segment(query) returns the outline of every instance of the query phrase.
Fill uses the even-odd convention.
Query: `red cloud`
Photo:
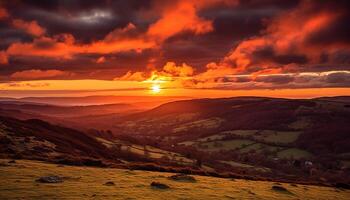
[[[1,8],[0,6],[0,20],[5,18],[9,17],[9,15],[6,9],[5,8]]]
[[[22,29],[23,30],[29,34],[33,35],[34,36],[40,36],[44,35],[46,31],[45,28],[41,27],[36,21],[33,21],[27,22],[20,19],[16,19],[12,21],[13,26],[18,29]]]
[[[101,64],[106,62],[106,58],[103,56],[101,57],[99,57],[96,61],[96,63]]]
[[[107,34],[104,39],[87,44],[81,44],[77,43],[72,35],[68,34],[56,35],[51,37],[43,35],[46,31],[34,21],[30,22],[25,22],[21,20],[14,20],[13,25],[18,28],[22,29],[31,34],[39,37],[30,42],[25,43],[21,42],[14,43],[8,47],[6,54],[10,56],[31,56],[61,58],[71,58],[76,54],[86,54],[90,53],[97,54],[107,54],[133,50],[139,52],[145,49],[156,48],[160,46],[167,39],[177,34],[184,32],[191,32],[195,34],[203,34],[213,30],[212,21],[199,17],[196,13],[202,9],[224,3],[229,4],[236,4],[237,0],[207,0],[203,1],[187,0],[180,0],[165,6],[160,9],[161,14],[159,19],[149,26],[148,30],[144,33],[140,33],[136,26],[130,22],[126,27],[116,29]],[[153,11],[157,10],[156,5]]]
[[[266,29],[261,36],[251,38],[243,41],[236,46],[223,60],[222,65],[231,66],[236,70],[236,73],[247,73],[254,72],[271,68],[285,68],[286,65],[295,63],[299,64],[312,63],[316,64],[321,62],[322,56],[327,55],[331,58],[338,50],[349,50],[350,45],[346,45],[337,43],[332,43],[319,45],[315,42],[309,42],[310,38],[321,31],[326,30],[346,14],[344,11],[334,12],[334,10],[318,7],[317,3],[309,1],[303,1],[300,5],[293,10],[285,13],[276,17],[271,21]]]
[[[0,51],[0,64],[8,64],[8,58],[6,52],[2,51]]]

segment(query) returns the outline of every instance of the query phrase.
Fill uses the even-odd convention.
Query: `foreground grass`
[[[350,195],[349,191],[326,187],[298,185],[293,185],[285,183],[278,183],[290,192],[276,191],[272,190],[272,186],[277,184],[272,182],[223,179],[219,178],[199,176],[193,176],[198,180],[195,182],[179,182],[167,179],[172,173],[166,173],[143,171],[133,171],[122,169],[62,166],[35,161],[20,160],[13,164],[7,164],[8,160],[0,160],[0,199],[126,199],[130,200],[135,199],[197,199],[321,199],[338,199],[336,200],[348,199]],[[49,184],[35,182],[40,176],[55,175],[66,177],[64,183]],[[155,189],[150,187],[150,183],[155,181],[170,185],[170,189]],[[116,184],[112,186],[103,185],[108,181],[112,181]]]

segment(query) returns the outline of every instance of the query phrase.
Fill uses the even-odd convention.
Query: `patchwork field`
[[[199,176],[192,176],[197,180],[194,182],[185,182],[169,180],[168,177],[174,174],[168,173],[142,171],[133,171],[121,169],[101,168],[84,167],[62,166],[35,161],[20,160],[10,164],[7,160],[0,160],[0,199],[130,199],[128,200],[137,199],[186,199],[190,200],[203,199],[295,199],[313,199],[324,200],[329,199],[346,200],[350,195],[350,191],[337,189],[329,187],[299,185],[261,181],[236,180]],[[55,175],[63,178],[64,181],[60,183],[41,183],[34,181],[38,178],[49,175]],[[169,185],[168,189],[160,189],[149,186],[154,181]],[[282,187],[287,190],[283,191],[275,188]]]
[[[177,133],[187,131],[194,128],[207,129],[214,129],[219,127],[224,120],[220,118],[215,117],[215,118],[204,119],[195,121],[188,123],[186,123],[173,129],[172,131],[173,133]]]
[[[209,142],[205,142],[198,144],[198,147],[203,151],[210,151],[229,150],[233,150],[237,149],[242,148],[251,144],[255,142],[248,140],[224,140],[226,141],[222,141],[218,142],[217,141]]]
[[[199,151],[211,152],[226,151],[235,150],[242,154],[252,152],[268,154],[272,157],[291,159],[309,158],[313,156],[310,152],[301,149],[285,146],[291,144],[297,140],[302,131],[286,131],[264,130],[233,130],[231,131],[224,131],[210,136],[197,139],[196,140],[180,142],[179,145],[192,146],[197,147]],[[230,139],[224,138],[232,136],[239,138]]]
[[[163,150],[158,148],[153,147],[148,145],[144,146],[133,144],[129,144],[125,142],[118,140],[110,141],[100,138],[95,138],[108,148],[112,148],[116,146],[119,146],[121,150],[130,152],[141,156],[145,156],[152,159],[160,159],[165,157],[173,161],[183,165],[191,165],[196,162],[195,161],[187,158],[180,154]]]

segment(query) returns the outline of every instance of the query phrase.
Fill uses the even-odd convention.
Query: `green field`
[[[265,172],[270,172],[271,170],[271,169],[263,167],[258,167],[251,165],[237,162],[233,161],[219,161],[222,163],[227,164],[233,167],[246,168],[251,169],[256,171]]]
[[[281,131],[263,130],[265,131],[261,131],[259,135],[256,135],[255,134],[254,139],[266,142],[273,143],[277,143],[286,144],[291,143],[297,140],[297,139],[302,132],[296,131]]]
[[[214,129],[219,127],[224,120],[224,119],[219,118],[216,117],[212,118],[211,118],[199,120],[183,124],[173,129],[172,132],[175,133],[187,131],[194,128],[207,129]]]
[[[233,150],[237,149],[242,148],[253,143],[254,143],[254,141],[248,140],[224,140],[226,141],[221,141],[205,142],[198,144],[198,147],[203,151],[212,151],[229,150]]]
[[[291,158],[297,159],[304,158],[308,158],[312,157],[312,154],[304,150],[303,150],[296,148],[289,148],[285,150],[283,150],[277,153],[277,157],[282,158],[292,159]]]
[[[350,195],[350,190],[339,190],[334,188],[328,187],[297,185],[293,185],[286,183],[278,183],[289,191],[288,193],[274,190],[271,187],[277,183],[262,181],[251,181],[235,179],[235,180],[219,178],[199,176],[194,176],[197,182],[181,182],[170,180],[167,177],[174,174],[166,173],[118,169],[85,167],[63,166],[58,166],[54,164],[49,164],[41,162],[24,160],[18,161],[14,164],[7,164],[7,160],[0,160],[0,199],[98,199],[137,200],[141,199],[145,200],[176,199],[199,200],[206,199],[210,200],[227,199],[264,199],[273,200],[296,199],[311,199],[324,200],[329,199],[346,200]],[[64,178],[64,182],[48,184],[35,182],[40,176],[56,175]],[[150,187],[150,183],[154,181],[160,182],[168,185],[170,189],[158,189]],[[103,184],[109,181],[113,181],[116,185],[108,186]]]
[[[183,165],[194,165],[192,164],[196,161],[189,159],[185,157],[180,154],[168,151],[153,147],[148,145],[144,146],[132,144],[129,144],[125,142],[119,140],[111,141],[105,140],[101,138],[95,138],[107,147],[110,148],[117,145],[120,146],[121,150],[124,151],[129,151],[129,152],[143,156],[146,156],[152,159],[158,159],[166,157],[173,161]]]
[[[239,136],[247,139],[251,138],[259,142],[266,143],[270,143],[275,144],[273,143],[282,144],[289,144],[294,142],[298,139],[299,135],[303,132],[297,131],[284,131],[264,130],[234,130],[230,131],[226,131],[206,137],[200,138],[196,140],[191,141],[187,141],[179,143],[180,144],[188,146],[191,145],[199,144],[204,145],[209,145],[210,147],[210,143],[216,141],[222,143],[226,142],[220,140],[224,140],[225,136]]]

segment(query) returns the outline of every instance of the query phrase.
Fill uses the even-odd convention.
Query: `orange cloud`
[[[103,40],[84,45],[76,43],[75,38],[70,34],[61,34],[53,37],[49,37],[43,36],[35,39],[31,42],[27,43],[17,42],[10,45],[6,52],[8,55],[17,56],[35,56],[70,59],[76,54],[85,53],[90,53],[105,54],[133,50],[141,51],[145,49],[151,48],[155,46],[155,43],[151,41],[147,41],[141,38],[123,38],[113,37],[109,35]]]
[[[175,1],[168,5],[163,7],[161,11],[161,18],[149,27],[147,34],[148,36],[153,37],[159,41],[163,41],[179,33],[186,32],[191,32],[197,35],[207,33],[213,31],[212,21],[210,20],[199,17],[197,13],[201,10],[218,4],[236,5],[239,2],[235,0],[204,0],[200,1],[194,0],[179,0]]]
[[[134,73],[130,71],[129,70],[126,74],[120,77],[115,78],[114,80],[127,81],[139,81],[139,82],[143,81],[147,79],[147,73],[143,72],[134,72]]]
[[[297,63],[319,63],[322,55],[326,53],[331,54],[339,49],[339,45],[329,45],[325,48],[324,46],[321,47],[314,43],[310,44],[308,41],[311,35],[316,34],[321,30],[326,30],[331,24],[335,22],[342,13],[337,13],[331,10],[323,9],[317,9],[317,5],[309,1],[303,1],[297,8],[276,17],[268,24],[268,26],[261,36],[250,38],[239,43],[223,60],[220,64],[233,67],[237,71],[236,73],[260,71],[269,71],[268,69],[278,68],[282,69],[286,68],[284,63],[290,64]]]
[[[46,31],[46,29],[42,27],[35,21],[33,21],[27,22],[20,19],[14,19],[12,22],[12,23],[15,28],[23,30],[29,34],[30,34],[37,37],[44,35]]]
[[[31,69],[33,70],[28,70],[16,72],[11,75],[11,78],[18,79],[25,79],[27,80],[36,79],[56,78],[55,77],[69,76],[73,74],[71,73],[59,70],[43,70]]]
[[[120,77],[115,78],[115,80],[134,81],[143,81],[147,80],[154,81],[173,81],[175,77],[176,79],[179,78],[191,77],[195,71],[194,68],[184,63],[182,65],[178,66],[173,62],[167,62],[160,71],[156,70],[155,70],[147,72],[133,72],[129,71],[124,75]]]
[[[96,61],[96,63],[101,64],[101,63],[105,63],[106,62],[106,58],[103,56],[101,57],[99,57]]]
[[[146,32],[140,33],[136,26],[130,22],[125,28],[118,28],[112,31],[101,40],[93,42],[89,44],[81,44],[77,43],[72,35],[68,34],[55,35],[51,37],[44,35],[46,30],[38,25],[37,21],[26,22],[22,20],[13,20],[13,25],[18,28],[38,37],[31,42],[17,42],[10,45],[5,53],[9,56],[32,56],[47,57],[68,59],[72,58],[75,54],[92,53],[101,54],[107,54],[132,50],[137,52],[141,52],[145,49],[156,48],[160,46],[167,39],[177,34],[184,32],[191,32],[195,34],[203,34],[213,30],[212,21],[199,17],[197,14],[200,10],[223,3],[231,5],[235,5],[238,1],[234,0],[206,0],[202,1],[188,0],[180,0],[163,7],[160,11],[160,18],[152,24],[151,24]],[[157,9],[153,7],[153,12]]]
[[[235,67],[235,71],[239,73],[240,72],[245,71],[247,67],[253,64],[253,60],[251,57],[252,53],[260,49],[266,48],[264,47],[271,45],[271,41],[264,38],[251,38],[253,39],[246,40],[242,42],[232,51],[224,58],[223,63],[226,65],[232,65]]]
[[[182,66],[176,66],[176,63],[172,62],[167,62],[165,66],[163,68],[163,72],[172,76],[179,77],[185,77],[193,75],[194,71],[194,68],[190,66],[185,63],[182,64]]]
[[[73,36],[69,35],[71,36],[64,37],[60,39],[58,37],[54,38],[43,36],[35,39],[31,42],[26,43],[18,42],[11,44],[7,50],[7,54],[11,56],[38,56],[42,57],[65,58],[71,58],[72,54],[75,53],[82,52],[82,47],[74,45],[74,39],[72,40]]]
[[[155,23],[151,25],[147,33],[147,35],[154,37],[159,40],[162,41],[170,37],[182,32],[187,31],[193,32],[196,34],[201,34],[209,32],[213,30],[212,23],[211,21],[198,17],[196,13],[197,12],[194,1],[178,1],[174,8],[169,9],[165,9],[162,14],[162,17]]]

